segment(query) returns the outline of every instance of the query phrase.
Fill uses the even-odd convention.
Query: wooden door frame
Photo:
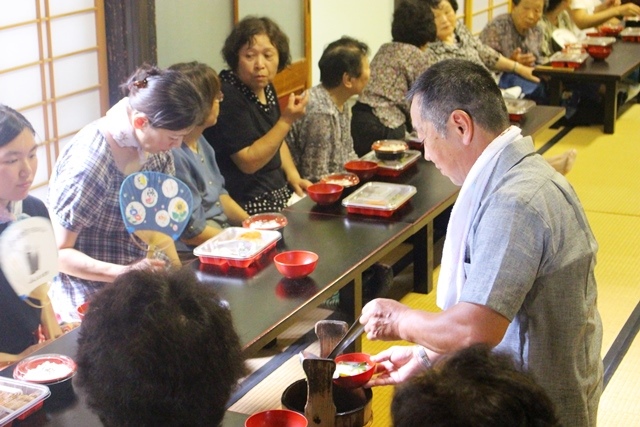
[[[155,16],[155,0],[104,0],[109,90],[109,104],[114,106],[123,96],[119,86],[143,63],[157,64],[157,46]]]

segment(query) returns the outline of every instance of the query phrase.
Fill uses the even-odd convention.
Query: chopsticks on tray
[[[571,67],[559,67],[544,65],[539,65],[534,68],[537,70],[548,70],[562,72],[574,72],[575,68]]]

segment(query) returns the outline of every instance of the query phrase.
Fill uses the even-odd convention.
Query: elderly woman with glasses
[[[446,59],[465,59],[481,65],[490,71],[508,73],[518,76],[520,81],[528,87],[531,86],[531,93],[537,86],[539,79],[533,75],[533,68],[529,65],[523,65],[499,52],[475,38],[462,22],[458,21],[456,17],[457,4],[456,0],[426,0],[432,8],[435,18],[438,42],[428,44],[427,53],[438,61]]]

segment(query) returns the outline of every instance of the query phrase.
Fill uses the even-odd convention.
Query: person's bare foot
[[[554,156],[547,159],[547,162],[557,171],[564,175],[565,175],[572,169],[577,157],[577,150],[573,149],[570,149],[559,155]]]

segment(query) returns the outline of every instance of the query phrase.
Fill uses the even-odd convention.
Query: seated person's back
[[[234,330],[230,313],[212,289],[199,283],[191,270],[183,269],[171,272],[153,272],[149,270],[132,270],[122,275],[94,296],[85,316],[79,338],[77,357],[79,385],[86,390],[88,404],[106,426],[214,426],[219,424],[224,416],[225,405],[238,381],[245,372],[238,336]]]

